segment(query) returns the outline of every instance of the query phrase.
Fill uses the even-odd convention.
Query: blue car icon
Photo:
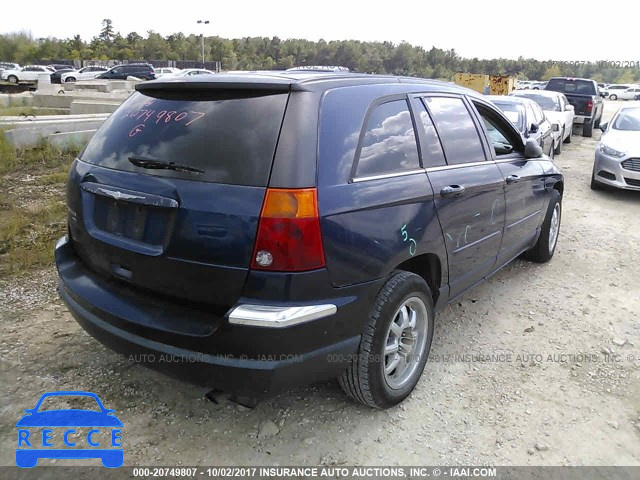
[[[120,428],[124,425],[114,414],[114,410],[105,408],[96,393],[76,391],[45,392],[40,398],[34,408],[25,410],[26,414],[17,422],[18,432],[18,445],[15,456],[16,466],[29,468],[35,467],[39,458],[64,459],[79,459],[100,458],[104,467],[115,468],[122,466],[124,462],[123,450],[120,441]],[[59,396],[84,397],[94,398],[100,411],[80,409],[63,409],[38,411],[46,398]],[[69,435],[76,432],[75,428],[91,427],[86,436],[88,446],[96,448],[72,448],[77,444],[69,440]],[[65,446],[71,448],[54,448],[52,428],[61,427],[65,429],[62,437]],[[105,448],[95,438],[99,433],[109,430],[110,436],[109,448]],[[44,428],[42,432],[42,438],[32,434],[26,427]]]

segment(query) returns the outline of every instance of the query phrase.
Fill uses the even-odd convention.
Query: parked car
[[[193,69],[183,69],[180,71],[172,75],[173,76],[189,77],[192,76],[201,75],[214,74],[216,73],[212,71],[207,69],[199,69],[195,68]]]
[[[58,84],[62,83],[62,79],[61,78],[63,74],[65,74],[76,71],[74,68],[70,67],[66,68],[57,70],[50,75],[50,80],[52,84]]]
[[[3,70],[0,74],[0,80],[6,80],[11,83],[28,82],[33,82],[37,81],[39,75],[46,73],[46,74],[50,74],[54,72],[54,70],[48,67],[42,66],[30,65],[14,70]]]
[[[61,82],[73,82],[86,80],[90,80],[95,78],[102,73],[106,72],[108,69],[104,67],[98,66],[88,66],[76,71],[66,72],[61,75]]]
[[[555,145],[554,132],[559,132],[559,127],[556,123],[555,127],[546,117],[539,105],[535,102],[527,98],[512,96],[487,96],[496,106],[502,110],[507,117],[518,129],[525,138],[531,138],[542,148],[543,152],[553,158]]]
[[[19,64],[7,62],[0,62],[0,78],[2,78],[2,71],[7,70],[18,70],[21,68]]]
[[[583,126],[582,136],[586,137],[591,137],[593,132],[593,127],[598,128],[603,114],[604,104],[598,90],[597,83],[593,80],[581,78],[559,77],[554,77],[549,80],[545,89],[559,92],[564,94],[568,100],[574,107],[574,123]]]
[[[524,252],[534,261],[545,262],[553,257],[560,227],[564,176],[533,139],[524,139],[508,118],[483,95],[443,82],[362,74],[273,72],[266,74],[224,74],[191,77],[178,82],[168,78],[137,84],[136,91],[106,120],[71,167],[68,182],[68,235],[58,241],[55,250],[61,296],[78,322],[94,337],[119,352],[136,352],[134,359],[184,379],[233,392],[235,400],[249,406],[264,396],[297,385],[338,377],[343,389],[353,398],[372,407],[386,408],[399,403],[411,393],[424,369],[433,337],[434,313]]]
[[[155,73],[153,68],[150,64],[142,63],[118,65],[95,77],[99,79],[125,80],[129,77],[135,77],[146,80],[150,80],[155,79]]]
[[[640,95],[640,87],[636,86],[621,91],[617,94],[619,99],[622,100],[635,100],[637,95]]]
[[[636,85],[628,84],[613,84],[606,87],[602,93],[604,98],[608,98],[611,100],[617,100],[622,92],[630,88],[636,87]]]
[[[155,68],[154,71],[157,78],[167,75],[173,75],[177,74],[181,72],[181,69],[170,67],[165,67],[161,68]]]
[[[526,81],[520,80],[516,82],[516,89],[518,90],[525,89],[529,89],[531,85],[532,82],[530,81]]]
[[[603,132],[601,138],[596,147],[594,165],[591,180],[591,188],[595,190],[608,186],[631,190],[640,190],[640,107],[621,107],[609,122],[601,124],[600,128]]]
[[[62,70],[74,69],[74,66],[71,64],[50,64],[52,65],[47,65],[47,67],[55,71]]]
[[[572,135],[574,118],[574,107],[568,101],[565,95],[558,92],[543,90],[534,91],[515,91],[509,95],[534,100],[543,111],[547,119],[553,124],[558,124],[559,130],[554,140],[554,154],[557,155],[561,153],[562,143],[570,143],[572,139]]]
[[[547,82],[543,81],[534,81],[533,83],[532,81],[529,87],[529,88],[533,90],[540,90],[545,88]]]

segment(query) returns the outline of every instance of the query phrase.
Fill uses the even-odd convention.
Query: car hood
[[[16,426],[21,427],[123,427],[122,422],[114,415],[110,415],[105,413],[94,411],[71,409],[62,409],[60,410],[53,410],[24,415],[17,423]]]
[[[602,135],[600,142],[616,150],[627,153],[628,155],[640,157],[640,131],[629,131],[610,129]]]

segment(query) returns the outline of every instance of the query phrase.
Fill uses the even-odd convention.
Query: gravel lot
[[[14,465],[15,423],[43,392],[54,390],[84,390],[96,392],[108,408],[113,408],[124,424],[123,435],[126,465],[384,465],[488,464],[493,465],[640,465],[640,192],[592,192],[589,187],[594,147],[600,132],[591,139],[581,138],[576,131],[573,141],[556,160],[566,175],[562,228],[555,258],[545,266],[517,260],[438,315],[431,358],[416,391],[403,405],[386,411],[375,411],[350,402],[334,382],[300,388],[268,400],[249,410],[229,402],[221,395],[219,405],[206,400],[202,390],[122,360],[83,332],[57,298],[53,268],[0,284],[0,465]],[[606,102],[605,118],[610,117],[621,102]],[[86,460],[87,465],[100,465],[98,460]]]

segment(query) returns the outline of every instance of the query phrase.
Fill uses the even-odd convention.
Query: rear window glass
[[[542,95],[530,94],[524,95],[518,95],[532,100],[536,102],[543,110],[550,111],[561,111],[560,105],[558,99]]]
[[[478,162],[486,160],[483,147],[475,125],[467,108],[461,98],[441,97],[425,97],[424,101],[431,114],[443,145],[448,165]]]
[[[96,133],[80,157],[82,161],[108,168],[165,177],[230,184],[266,186],[287,101],[287,94],[262,95],[225,93],[201,93],[196,97],[190,92],[179,92],[154,93],[153,97],[137,92],[112,114]],[[202,171],[202,173],[140,167],[131,163],[130,158],[169,163]]]
[[[596,95],[596,89],[593,82],[586,80],[558,79],[551,79],[548,83],[546,89],[556,91],[558,92],[571,94]]]
[[[520,105],[511,103],[500,103],[494,102],[495,104],[504,114],[518,129],[522,131],[524,126],[524,114],[523,109]]]

